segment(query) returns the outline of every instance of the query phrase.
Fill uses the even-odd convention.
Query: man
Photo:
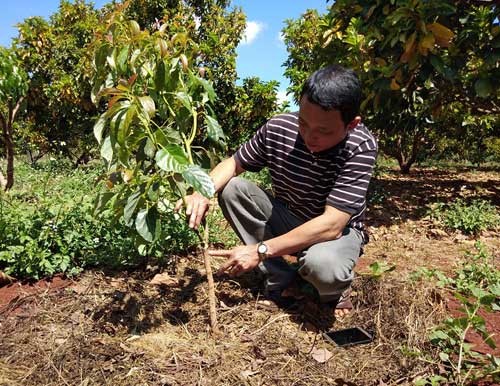
[[[211,255],[224,256],[228,258],[219,271],[236,276],[258,267],[266,276],[266,295],[279,303],[282,293],[299,275],[317,289],[321,302],[338,308],[336,315],[343,314],[341,298],[349,287],[354,275],[353,269],[367,239],[363,231],[363,222],[366,205],[366,193],[376,158],[377,145],[373,136],[361,122],[359,111],[361,95],[360,82],[354,71],[332,64],[313,73],[304,84],[299,104],[299,112],[275,116],[259,129],[252,139],[240,147],[234,155],[218,164],[211,173],[224,215],[240,238],[245,244],[226,251],[210,251]],[[186,210],[190,227],[197,228],[207,211],[210,201],[196,192],[186,198]],[[269,167],[274,195],[265,192],[249,181],[235,177],[244,171],[258,171],[264,167]],[[282,255],[297,255],[299,264],[298,271],[282,259]],[[176,211],[183,203],[177,202]]]

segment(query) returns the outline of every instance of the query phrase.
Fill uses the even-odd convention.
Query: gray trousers
[[[281,257],[268,258],[259,264],[259,268],[266,276],[266,291],[282,290],[289,286],[296,277],[297,273],[316,288],[323,303],[338,299],[342,292],[348,288],[354,277],[354,267],[360,255],[363,245],[363,237],[360,231],[346,226],[341,237],[335,240],[315,244],[297,253],[299,264],[298,271]],[[241,178],[236,177],[231,179],[219,194],[219,204],[225,217],[243,242],[247,244],[254,244],[285,234],[305,222],[291,213],[284,203],[267,193],[251,182]]]

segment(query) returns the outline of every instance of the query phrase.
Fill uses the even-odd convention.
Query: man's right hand
[[[185,197],[186,211],[186,217],[188,218],[189,226],[190,228],[197,229],[204,217],[207,215],[210,204],[210,200],[204,196],[197,192],[194,193]],[[183,205],[183,200],[181,199],[177,201],[174,209],[177,213]]]

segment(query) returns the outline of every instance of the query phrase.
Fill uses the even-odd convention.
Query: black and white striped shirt
[[[271,119],[257,131],[253,138],[238,149],[234,156],[243,169],[250,171],[258,171],[264,167],[269,167],[275,197],[286,203],[293,214],[306,221],[323,214],[326,204],[352,215],[348,224],[357,229],[363,230],[363,223],[366,206],[366,194],[377,154],[377,143],[370,131],[362,124],[349,131],[345,139],[334,147],[319,153],[311,153],[306,147],[298,130],[298,113],[278,115]]]

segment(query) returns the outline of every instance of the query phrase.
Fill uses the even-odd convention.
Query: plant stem
[[[213,334],[217,334],[220,332],[218,328],[216,310],[216,302],[215,289],[213,275],[211,265],[210,257],[208,253],[208,249],[209,227],[206,220],[203,225],[204,230],[203,239],[203,252],[204,262],[208,285],[209,314],[210,326]],[[198,231],[197,233],[201,242],[201,237]]]
[[[467,332],[472,326],[471,322],[468,322],[467,326],[466,327],[463,331],[460,338],[459,357],[457,363],[457,372],[459,383],[460,384],[465,384],[465,378],[466,380],[468,378],[467,374],[463,381],[462,380],[461,374],[461,370],[463,358],[463,346],[465,342]],[[468,320],[471,321],[475,316],[479,309],[479,305],[476,305],[472,314],[469,314],[468,309],[467,312]]]
[[[194,163],[191,150],[191,145],[195,138],[197,131],[197,113],[194,109],[192,112],[193,116],[193,124],[191,133],[189,138],[185,140],[185,144],[188,157],[190,164],[194,164]]]

